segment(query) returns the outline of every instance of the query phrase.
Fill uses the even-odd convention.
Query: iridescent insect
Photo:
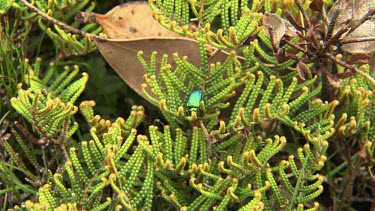
[[[186,103],[187,109],[187,111],[190,116],[194,111],[198,116],[199,112],[200,103],[203,99],[203,94],[201,90],[192,90],[189,95],[188,98],[187,105]]]

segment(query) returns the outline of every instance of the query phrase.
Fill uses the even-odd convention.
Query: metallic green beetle
[[[191,115],[193,111],[194,112],[198,115],[199,111],[200,103],[203,99],[203,94],[201,90],[192,90],[189,95],[188,98],[187,107],[189,115]]]

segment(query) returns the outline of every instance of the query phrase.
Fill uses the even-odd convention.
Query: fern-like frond
[[[33,12],[25,13],[22,15],[22,19],[37,22],[39,26],[47,35],[53,42],[56,50],[59,54],[59,59],[61,59],[76,55],[85,55],[97,49],[95,43],[90,40],[89,36],[85,37],[81,37],[80,35],[73,35],[62,29],[56,25],[53,27],[49,26],[49,23],[45,22],[42,17]],[[74,22],[74,18],[76,13],[81,10],[92,11],[95,7],[95,3],[92,2],[91,4],[89,0],[71,0],[67,1],[35,1],[34,3],[37,8],[41,11],[46,13],[54,19],[59,20],[71,25],[76,28],[79,26],[78,22]],[[89,33],[94,34],[98,34],[102,31],[100,27],[94,24],[89,24],[80,30]]]
[[[33,69],[29,68],[29,74],[26,75],[25,82],[30,88],[23,91],[21,83],[19,86],[19,90],[18,97],[11,99],[12,106],[31,123],[35,125],[40,133],[51,137],[55,136],[64,125],[69,123],[71,117],[78,111],[77,107],[73,105],[74,102],[82,92],[88,79],[88,75],[84,72],[82,78],[73,83],[72,81],[79,71],[78,66],[75,66],[72,72],[69,67],[66,67],[64,72],[51,84],[49,84],[49,80],[54,72],[55,70],[55,66],[52,62],[43,80],[38,77],[41,59],[37,59]],[[71,134],[71,131],[67,130],[66,133]]]
[[[182,1],[149,1],[149,3],[154,12],[154,18],[159,21],[159,23],[165,27],[182,35],[190,36],[198,40],[203,43],[208,43],[222,50],[229,49],[235,49],[245,41],[249,37],[256,34],[258,31],[258,24],[262,17],[262,13],[257,13],[261,5],[256,4],[260,2],[254,2],[253,5],[255,5],[252,10],[249,9],[246,1],[239,2],[235,1],[225,1],[192,1],[188,2]],[[199,29],[195,30],[196,26],[189,25],[190,20],[188,14],[189,7],[193,12],[194,16],[193,20],[197,23]],[[217,29],[217,26],[213,23],[216,18],[221,19],[221,29]]]

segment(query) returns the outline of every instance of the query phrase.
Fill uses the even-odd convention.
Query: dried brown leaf
[[[300,31],[302,31],[306,29],[296,20],[295,19],[287,10],[284,10],[283,12],[286,17],[291,23],[294,27]]]
[[[353,76],[355,73],[351,71],[347,71],[347,72],[336,74],[335,73],[335,78],[339,79],[343,79]]]
[[[360,53],[369,54],[375,51],[375,18],[368,14],[375,11],[375,0],[339,0],[333,5],[331,9],[328,13],[328,17],[331,21],[335,21],[334,25],[333,34],[337,33],[340,29],[347,27],[351,24],[352,28],[347,30],[349,31],[341,36],[342,40],[342,48],[343,50],[353,54],[356,53]],[[369,19],[362,23],[361,22],[366,15],[367,15]],[[338,12],[337,20],[333,20],[335,16]],[[361,23],[356,29],[356,23]]]
[[[101,25],[104,31],[108,38],[115,39],[130,39],[144,37],[181,37],[180,35],[161,26],[153,17],[153,12],[147,2],[132,2],[118,5],[110,11],[104,15],[92,13],[82,12],[77,13],[76,20],[82,23],[89,22],[95,22]]]
[[[146,73],[137,58],[138,51],[143,51],[143,56],[146,61],[150,61],[151,55],[154,51],[158,52],[156,57],[157,65],[157,69],[160,68],[160,62],[164,54],[168,54],[169,58],[168,63],[175,66],[172,56],[176,52],[180,57],[187,56],[187,61],[198,67],[200,66],[199,45],[197,41],[189,38],[150,38],[128,39],[96,39],[94,40],[99,49],[100,52],[115,71],[130,87],[147,100],[148,100],[143,93],[141,86],[144,82],[143,77]],[[210,58],[210,62],[223,62],[228,57],[229,53],[220,50]],[[244,59],[239,56],[240,61]]]
[[[369,63],[370,55],[361,53],[356,53],[358,54],[354,54],[349,57],[350,58],[345,61],[345,62],[350,65],[355,64],[361,65],[366,64],[368,64]]]
[[[283,19],[283,20],[285,27],[285,35],[291,38],[299,37],[298,36],[297,31],[295,27],[290,23],[286,20]]]
[[[334,76],[330,74],[325,74],[326,78],[327,78],[329,83],[335,88],[339,88],[343,85],[342,84],[341,80]]]
[[[324,67],[320,66],[320,70],[323,72],[327,79],[330,84],[335,88],[340,88],[342,85],[342,83],[340,79],[335,75],[333,75],[327,71]]]
[[[301,79],[306,80],[308,80],[312,78],[311,73],[309,69],[306,64],[300,61],[297,62],[297,67],[298,73]]]
[[[119,5],[105,15],[101,15],[92,13],[82,13],[77,14],[76,19],[83,23],[88,22],[96,22],[100,24],[109,39],[101,38],[93,38],[100,52],[109,64],[126,83],[141,96],[148,100],[143,93],[141,86],[145,82],[143,78],[146,72],[137,58],[138,51],[143,51],[143,56],[146,61],[150,61],[151,56],[154,51],[158,52],[156,58],[158,70],[160,67],[160,63],[164,54],[169,56],[168,63],[175,67],[172,54],[176,53],[181,57],[186,56],[189,62],[198,67],[200,66],[199,45],[197,41],[193,39],[183,37],[162,27],[158,22],[153,19],[151,10],[146,2],[135,2]],[[212,48],[216,53],[210,57],[210,62],[223,62],[228,57],[229,53]],[[238,60],[244,60],[241,56]]]
[[[262,23],[268,35],[272,38],[271,42],[272,42],[274,46],[279,47],[281,39],[284,36],[285,32],[285,27],[283,19],[276,15],[271,13],[265,12],[263,16]]]

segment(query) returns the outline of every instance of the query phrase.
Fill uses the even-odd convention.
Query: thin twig
[[[317,49],[318,47],[316,46],[319,46],[319,42],[317,40],[317,38],[316,38],[314,33],[316,28],[319,26],[317,25],[313,26],[311,27],[313,28],[310,27],[307,32],[307,35],[309,35],[309,31],[311,33],[310,37],[312,41],[308,42],[308,46],[309,45],[313,48]]]
[[[348,32],[346,36],[347,36],[357,29],[360,26],[366,21],[371,19],[375,13],[375,12],[374,8],[373,10],[368,11],[361,19],[356,21],[354,19],[352,22],[350,26],[349,25],[350,29]]]
[[[309,28],[311,25],[310,20],[309,22],[308,16],[305,10],[302,6],[300,0],[295,0],[295,2],[297,6],[302,13],[304,21],[305,25],[306,23],[306,28]]]
[[[295,20],[293,16],[286,10],[283,11],[283,12],[286,17],[297,30],[302,31],[306,31],[307,29],[303,27],[303,26],[299,24],[297,20]]]
[[[353,167],[349,167],[349,177],[347,180],[347,182],[345,188],[341,197],[341,203],[339,203],[339,209],[337,210],[345,210],[350,207],[351,199],[353,195],[352,193],[353,189],[353,187],[356,176],[360,171],[360,167],[365,163],[365,159],[364,158],[366,155],[364,147],[363,147],[359,153],[358,156],[358,158]],[[347,159],[348,164],[351,163],[351,157],[348,157],[348,161]]]
[[[329,21],[328,17],[327,16],[326,11],[323,5],[321,13],[324,21],[327,26],[330,24]]]
[[[17,121],[15,121],[14,124],[20,132],[21,132],[35,144],[39,145],[41,144],[37,141],[39,140],[37,139],[30,133],[29,132],[26,128]]]
[[[283,57],[297,61],[300,61],[307,64],[312,62],[311,61],[311,60],[307,58],[303,57],[298,57],[297,55],[293,54],[283,51],[281,51],[279,55],[283,56]]]
[[[64,29],[76,34],[78,34],[84,37],[89,36],[90,38],[94,38],[98,36],[96,36],[85,32],[70,26],[51,17],[45,13],[41,11],[33,5],[28,2],[25,0],[20,0],[20,2],[21,2],[25,5],[31,10],[39,15],[45,19],[63,28]]]
[[[325,46],[329,46],[333,44],[333,43],[341,38],[341,36],[349,30],[349,26],[350,25],[346,24],[344,26],[331,37],[330,38],[325,44]],[[329,47],[327,47],[323,50],[325,51],[328,51]]]
[[[272,26],[271,26],[267,29],[269,30],[269,34],[271,42],[272,48],[273,46],[274,52],[277,54],[278,53],[280,49],[279,46],[277,46],[275,42],[274,31]],[[276,59],[277,61],[277,58]]]
[[[338,10],[334,10],[332,13],[330,23],[329,21],[329,25],[327,25],[328,29],[327,27],[327,32],[324,39],[326,40],[324,41],[327,41],[332,38],[333,33],[335,25],[337,21],[338,17],[340,13],[340,11]]]
[[[285,42],[292,47],[303,52],[303,53],[307,53],[307,50],[297,45],[292,43],[287,39],[283,37],[282,40],[283,41]]]
[[[205,135],[207,142],[207,149],[208,155],[210,158],[211,154],[211,149],[213,144],[217,142],[214,137],[210,134],[208,132],[206,128],[201,120],[199,120],[200,126],[202,130]]]
[[[371,37],[359,37],[354,39],[344,40],[340,43],[345,44],[356,43],[360,42],[364,42],[375,41],[375,37],[373,36],[369,36]]]
[[[371,82],[374,86],[375,85],[375,81],[374,78],[373,78],[364,72],[361,71],[353,66],[348,64],[344,62],[339,60],[333,56],[327,53],[324,55],[326,56],[334,62],[348,69],[361,75]]]

